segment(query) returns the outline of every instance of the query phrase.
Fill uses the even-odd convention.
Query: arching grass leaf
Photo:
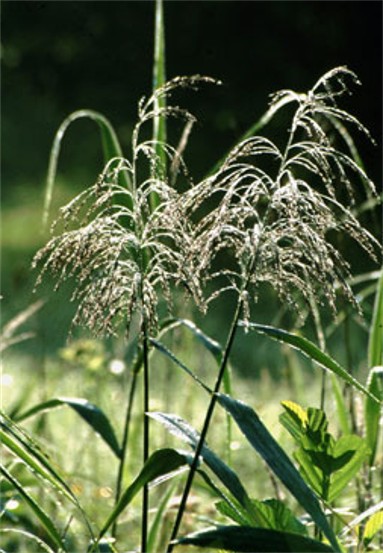
[[[34,406],[17,417],[18,422],[24,420],[39,413],[45,412],[63,406],[69,406],[82,418],[88,423],[91,427],[104,441],[119,459],[121,455],[121,451],[113,428],[109,420],[102,410],[93,404],[82,398],[66,398],[62,397],[52,399]]]
[[[208,446],[204,445],[201,451],[201,456],[206,464],[220,480],[222,484],[226,487],[237,501],[246,508],[250,504],[250,500],[246,491],[243,485],[235,472],[222,461]],[[185,421],[180,417],[176,415],[157,412],[151,412],[149,416],[164,425],[170,433],[181,439],[187,443],[195,450],[199,441],[199,433]]]
[[[4,478],[6,478],[12,485],[18,493],[24,499],[40,522],[43,527],[58,548],[63,551],[66,551],[65,546],[57,529],[50,518],[38,503],[29,493],[23,485],[13,476],[8,471],[4,466],[0,466],[0,471]]]
[[[40,477],[51,485],[73,503],[78,505],[77,500],[66,483],[54,468],[49,460],[40,447],[23,431],[17,427],[17,425],[2,415],[0,417],[0,442],[6,447],[20,460],[24,463],[27,468],[34,474]]]
[[[219,526],[212,529],[208,529],[191,534],[179,539],[175,543],[178,545],[189,545],[247,553],[312,553],[317,552],[330,553],[334,550],[327,545],[315,540],[296,534],[267,529],[238,526]]]
[[[376,397],[351,375],[346,370],[327,354],[319,349],[314,343],[305,338],[271,326],[267,326],[254,323],[247,323],[248,327],[260,333],[265,334],[281,342],[286,343],[297,349],[325,369],[335,374],[354,387],[378,403],[379,399]]]
[[[122,512],[131,502],[140,490],[146,485],[160,477],[175,471],[184,465],[188,464],[189,460],[187,455],[170,448],[156,450],[149,458],[136,478],[123,493],[114,509],[103,526],[99,536],[100,540]]]
[[[50,206],[52,201],[53,190],[57,172],[58,161],[61,149],[61,143],[69,126],[75,121],[84,118],[92,120],[99,126],[104,156],[104,161],[106,162],[115,157],[122,157],[122,150],[115,132],[110,122],[101,114],[95,111],[87,109],[72,112],[62,123],[56,133],[51,150],[49,164],[45,196],[43,220],[45,225],[48,219]],[[124,173],[125,184],[129,186],[130,183],[128,175]]]

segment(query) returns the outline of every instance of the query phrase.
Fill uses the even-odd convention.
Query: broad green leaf
[[[363,536],[363,543],[366,548],[370,543],[376,534],[383,526],[383,510],[373,514],[368,520],[364,529]]]
[[[334,459],[333,464],[334,471],[330,479],[329,501],[333,502],[350,481],[354,478],[363,465],[364,462],[368,456],[370,451],[364,439],[356,435],[347,435],[339,438],[335,444],[332,453]],[[340,462],[341,458],[350,457],[346,462]]]
[[[379,399],[372,394],[358,381],[351,375],[346,370],[327,354],[321,350],[312,342],[305,338],[274,327],[262,325],[254,323],[247,323],[248,328],[253,329],[258,332],[269,336],[281,342],[289,344],[300,351],[325,369],[340,377],[346,382],[365,394],[373,400],[379,403]]]
[[[212,529],[208,529],[193,533],[179,539],[174,543],[181,545],[192,545],[202,547],[248,553],[248,552],[257,553],[310,553],[317,552],[330,553],[334,550],[327,545],[315,540],[297,534],[261,528],[257,528],[240,526],[219,526]]]
[[[63,406],[69,406],[82,418],[83,418],[111,449],[119,459],[121,455],[121,451],[113,429],[109,420],[102,410],[93,404],[82,398],[69,398],[62,397],[52,399],[34,406],[27,411],[18,416],[16,420],[21,421],[39,413],[44,412]]]
[[[216,507],[219,512],[230,518],[235,522],[242,526],[260,527],[274,530],[292,532],[298,534],[307,535],[306,527],[295,517],[287,506],[282,502],[276,499],[269,499],[262,501],[251,499],[253,516],[249,516],[249,512],[243,509],[240,505],[236,505],[237,509],[233,509],[230,505],[223,501],[217,502]]]
[[[127,507],[142,488],[149,483],[160,477],[175,471],[189,462],[188,456],[173,449],[168,448],[155,451],[149,458],[136,478],[128,488],[124,491],[112,512],[103,526],[98,538],[101,539],[110,527],[119,516],[123,510]]]
[[[368,397],[366,397],[364,406],[365,418],[366,439],[371,451],[370,462],[371,467],[374,463],[380,434],[380,422],[382,411],[382,407]],[[383,366],[375,366],[370,370],[367,382],[367,387],[371,394],[379,398],[383,403]]]
[[[369,367],[379,366],[383,366],[383,271],[382,269],[380,278],[378,282],[371,325],[370,330],[368,349],[368,359]]]
[[[317,498],[313,492],[307,485],[285,452],[271,435],[259,418],[255,411],[245,404],[222,394],[218,394],[218,402],[232,415],[238,426],[249,442],[264,460],[275,474],[289,490],[318,526],[325,534],[335,551],[340,551],[336,538],[332,529],[328,523]]]
[[[46,224],[48,220],[50,207],[52,200],[53,190],[57,172],[58,161],[60,153],[62,141],[69,126],[75,121],[84,118],[94,121],[99,127],[100,131],[105,163],[114,157],[119,158],[123,156],[121,147],[116,134],[110,122],[101,114],[93,110],[83,109],[71,113],[61,124],[55,136],[51,150],[49,164],[44,204],[43,222]],[[130,186],[129,176],[124,172],[123,177],[127,186]]]
[[[28,492],[22,484],[4,467],[0,465],[0,472],[12,485],[29,506],[57,547],[66,552],[66,549],[58,531],[49,516],[44,511],[36,501]]]
[[[203,445],[201,452],[201,456],[206,464],[220,480],[222,484],[226,487],[237,501],[246,508],[250,500],[244,487],[235,472],[224,463],[207,445]],[[149,416],[164,425],[167,430],[172,434],[186,442],[194,449],[196,448],[200,437],[199,433],[184,420],[176,415],[157,412],[150,412]]]

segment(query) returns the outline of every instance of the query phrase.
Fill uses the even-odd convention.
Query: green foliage
[[[297,349],[307,356],[314,362],[318,364],[325,369],[331,372],[355,388],[367,395],[373,401],[378,404],[380,403],[379,397],[374,395],[354,378],[346,370],[327,354],[319,349],[315,344],[304,337],[286,331],[278,328],[252,323],[246,323],[250,328],[267,335],[281,342],[286,343]]]
[[[61,406],[69,406],[84,420],[88,423],[91,427],[104,441],[119,459],[121,456],[121,450],[111,424],[109,420],[102,410],[93,404],[86,400],[81,398],[56,398],[44,402],[34,406],[16,417],[16,421],[22,421],[39,413],[46,412]]]
[[[281,422],[293,437],[299,447],[294,453],[294,457],[298,463],[303,477],[313,490],[327,503],[332,503],[339,495],[351,480],[355,477],[370,454],[366,441],[357,435],[348,434],[336,439],[328,432],[328,421],[326,415],[322,410],[313,408],[303,409],[292,402],[282,402],[285,412],[280,418]]]
[[[33,264],[41,266],[39,281],[50,271],[57,279],[57,288],[70,278],[74,283],[75,323],[85,326],[99,338],[115,336],[135,351],[130,373],[120,379],[128,395],[121,443],[109,416],[88,399],[61,396],[46,399],[0,420],[0,436],[8,454],[1,469],[8,496],[22,499],[33,513],[37,529],[30,539],[47,552],[51,545],[60,552],[80,547],[79,527],[85,525],[88,551],[96,553],[126,550],[128,532],[121,529],[134,518],[136,496],[142,492],[140,524],[142,553],[182,545],[255,552],[342,551],[345,532],[338,534],[340,523],[348,530],[366,524],[355,540],[359,552],[370,547],[383,522],[374,472],[382,467],[378,452],[382,400],[382,331],[383,279],[379,281],[369,338],[369,375],[366,387],[324,350],[324,333],[321,329],[320,308],[335,313],[338,293],[357,308],[357,301],[349,284],[350,270],[332,235],[352,238],[374,261],[381,250],[378,241],[359,223],[352,209],[356,198],[354,182],[362,183],[369,202],[376,191],[365,171],[350,131],[353,127],[369,138],[369,132],[357,118],[338,106],[338,100],[349,91],[349,82],[357,83],[357,76],[343,65],[326,72],[306,94],[285,90],[275,94],[266,113],[201,182],[194,183],[182,158],[195,117],[168,99],[178,91],[217,81],[197,75],[166,80],[163,0],[155,1],[155,44],[152,93],[138,103],[138,120],[133,129],[130,155],[125,158],[113,127],[103,115],[91,110],[78,110],[67,117],[58,130],[51,150],[44,214],[47,223],[63,138],[72,122],[85,117],[100,126],[105,165],[96,182],[62,208],[49,241],[36,255]],[[228,370],[240,325],[299,350],[313,362],[364,396],[364,438],[356,434],[357,421],[349,420],[343,393],[335,379],[333,384],[342,435],[331,435],[325,409],[306,408],[286,400],[281,421],[296,442],[295,464],[252,407],[234,398]],[[48,444],[38,444],[20,424],[35,415],[44,430],[45,414],[59,407],[69,407],[98,434],[113,453],[117,471],[114,499],[106,503],[107,515],[92,514],[96,520],[91,523],[72,488],[71,476],[82,477],[77,470],[64,478],[48,454]],[[266,465],[275,486],[279,480],[297,502],[292,508],[287,500],[253,498],[236,471],[206,443],[217,404],[230,422]],[[152,410],[157,354],[192,378],[203,398],[208,397],[201,432],[179,415]],[[262,294],[264,283],[297,315],[300,324],[311,314],[317,327],[321,348],[300,334],[250,321],[251,304]],[[224,348],[192,321],[178,317],[178,288],[182,288],[205,315],[214,300],[223,302],[227,291],[235,294],[234,310]],[[214,527],[178,538],[195,475],[216,502],[218,516],[231,519],[236,525]],[[183,336],[180,355],[162,339],[181,327],[196,338],[218,367],[214,385],[206,384],[194,355],[184,363]],[[176,487],[174,480],[161,496],[157,489],[158,509],[150,527],[149,488],[188,471],[171,532],[166,527],[164,543],[160,543],[161,526]],[[76,369],[95,367],[94,379],[105,369],[105,343],[79,341],[77,347],[67,348],[64,355]],[[336,510],[336,503],[353,479],[358,478],[358,508],[364,511],[348,524]],[[148,421],[155,420],[192,449],[192,454],[166,447],[159,449]],[[46,488],[71,504],[66,527],[62,530],[51,505],[39,492]],[[279,141],[256,135],[271,119],[282,114],[286,114],[287,134]],[[13,334],[16,328],[42,305],[35,304],[4,328],[5,348],[21,338]],[[177,145],[167,143],[169,117],[183,122]],[[173,406],[178,390],[167,383],[168,405]],[[135,409],[136,382],[142,383],[141,408]],[[120,406],[112,394],[109,403],[120,416]],[[19,472],[19,464],[26,468],[29,479]],[[334,509],[330,518],[324,506]],[[230,395],[220,393],[222,384]],[[108,479],[115,468],[108,466]],[[45,541],[37,541],[41,530]]]
[[[273,530],[248,527],[228,526],[220,526],[215,529],[209,530],[205,530],[180,538],[176,543],[182,545],[192,545],[214,549],[228,550],[245,553],[251,551],[255,553],[274,553],[277,551],[283,553],[302,553],[327,552],[329,553],[334,551],[331,547],[315,540],[295,534]]]
[[[255,412],[248,406],[243,403],[224,395],[220,394],[218,400],[223,407],[230,412],[239,427],[249,442],[253,447],[261,456],[275,474],[283,483],[312,518],[315,523],[322,529],[335,551],[339,551],[339,546],[333,531],[329,525],[317,499],[313,492],[305,483],[284,451],[271,435],[261,421]]]
[[[101,539],[119,516],[123,510],[127,507],[137,494],[145,485],[163,476],[173,472],[185,465],[188,461],[188,457],[184,454],[172,449],[167,448],[155,451],[146,462],[139,474],[129,487],[124,491],[117,504],[100,531],[98,539]]]

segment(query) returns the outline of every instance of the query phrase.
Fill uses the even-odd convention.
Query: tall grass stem
[[[173,528],[167,551],[167,553],[171,553],[174,547],[174,541],[178,534],[186,506],[187,501],[198,465],[200,456],[209,428],[217,400],[217,396],[223,380],[238,326],[239,319],[242,311],[243,303],[241,296],[238,299],[235,312],[229,332],[226,345],[221,364],[214,388],[206,414],[203,426],[190,469]]]

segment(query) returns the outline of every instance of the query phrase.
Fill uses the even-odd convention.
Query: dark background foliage
[[[363,85],[343,104],[369,128],[377,142],[375,149],[363,139],[358,142],[366,168],[381,189],[382,51],[382,3],[378,1],[196,1],[166,0],[165,5],[167,77],[199,73],[212,76],[224,81],[222,87],[205,87],[200,92],[188,94],[179,101],[197,115],[199,123],[192,136],[186,158],[195,178],[201,177],[266,110],[270,93],[285,88],[306,91],[326,70],[339,65],[346,65],[357,73]],[[102,112],[114,125],[127,153],[139,98],[151,90],[152,76],[154,1],[2,1],[2,195],[4,210],[13,205],[36,205],[36,196],[42,200],[49,153],[54,134],[62,120],[75,109],[88,108]],[[61,176],[75,191],[93,183],[102,166],[102,156],[97,129],[88,120],[75,123],[64,142],[60,168]],[[12,312],[27,302],[32,286],[29,264],[39,240],[24,249],[14,241],[4,240],[3,257],[4,307]],[[270,131],[285,136],[286,128],[277,126]],[[22,232],[36,232],[23,227]]]
[[[191,101],[201,122],[192,142],[194,171],[204,172],[266,109],[269,94],[282,88],[307,90],[324,71],[338,65],[347,65],[359,75],[364,87],[355,91],[356,113],[379,141],[381,128],[381,27],[382,3],[378,1],[165,1],[167,76],[199,73],[213,76],[223,81],[224,87],[202,91]],[[124,143],[128,144],[131,126],[135,119],[137,100],[150,91],[153,44],[153,1],[80,2],[74,1],[5,1],[3,5],[2,45],[3,49],[3,185],[6,192],[10,186],[32,181],[40,185],[45,177],[48,155],[53,133],[63,118],[73,110],[85,107],[102,111],[118,129]],[[78,140],[68,141],[67,146],[79,169],[87,173],[100,170],[98,143],[89,122],[78,123]],[[368,156],[377,161],[379,153],[368,148]]]

